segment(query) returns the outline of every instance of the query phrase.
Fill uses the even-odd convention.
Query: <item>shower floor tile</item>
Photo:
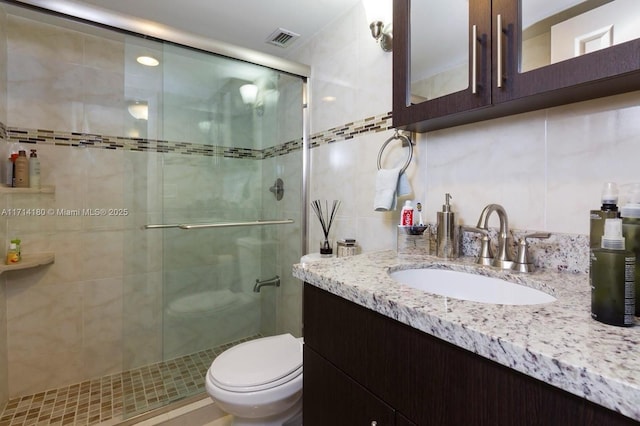
[[[262,336],[257,335],[185,356],[57,389],[10,399],[0,415],[0,426],[57,425],[96,425],[102,423],[115,424],[127,418],[155,409],[204,391],[204,382],[206,373],[214,358],[225,350],[237,344],[257,338]]]

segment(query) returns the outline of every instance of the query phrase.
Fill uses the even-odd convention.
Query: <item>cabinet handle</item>
[[[472,83],[471,81],[472,89],[472,94],[477,94],[477,41],[478,43],[477,36],[477,25],[474,24],[472,27],[472,38],[471,42],[472,46]]]
[[[502,19],[501,14],[497,14],[497,28],[496,32],[497,42],[497,87],[502,89]]]

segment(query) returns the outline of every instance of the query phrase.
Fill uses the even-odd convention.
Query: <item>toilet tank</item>
[[[251,293],[257,279],[262,280],[271,278],[277,274],[275,266],[277,261],[277,240],[263,240],[253,237],[243,237],[237,239],[237,244],[238,262],[240,281],[240,288],[243,293]]]

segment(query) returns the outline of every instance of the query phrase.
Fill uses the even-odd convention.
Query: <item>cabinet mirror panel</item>
[[[522,25],[521,52],[519,71],[525,72],[596,51],[631,40],[640,38],[640,0],[520,0]]]
[[[415,104],[467,89],[469,85],[469,0],[415,0],[410,2],[410,90],[411,96],[407,104]]]

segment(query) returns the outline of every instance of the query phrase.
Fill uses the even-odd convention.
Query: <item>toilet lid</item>
[[[302,373],[302,340],[294,338],[290,333],[276,336],[266,337],[242,343],[225,351],[214,360],[209,371],[210,378],[216,386],[230,391],[245,392],[268,389],[289,381]]]

